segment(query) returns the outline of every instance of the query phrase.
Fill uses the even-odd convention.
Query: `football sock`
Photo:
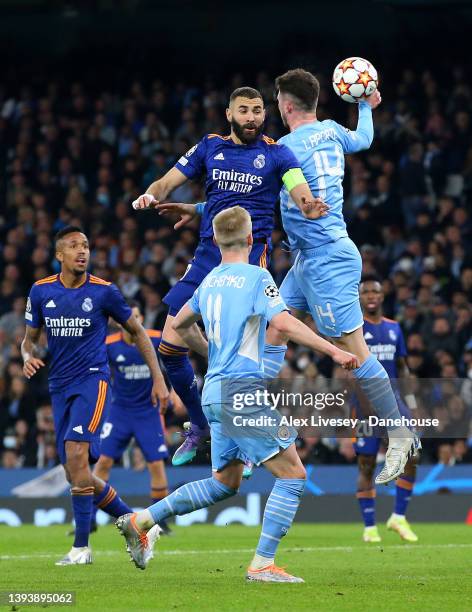
[[[196,378],[188,356],[188,348],[177,346],[162,340],[159,346],[159,353],[164,363],[165,367],[173,388],[184,404],[187,410],[192,423],[202,429],[208,428],[208,423],[202,410],[200,397],[197,386]]]
[[[94,500],[96,507],[100,509],[114,517],[118,517],[128,513],[132,513],[133,511],[118,495],[115,489],[107,482],[102,492],[96,495]]]
[[[306,482],[304,479],[276,479],[270,495],[267,501],[264,512],[261,534],[255,554],[268,559],[267,566],[273,561],[277,548],[282,537],[286,535],[292,523],[300,503],[301,498]],[[254,558],[253,563],[259,564],[261,559]]]
[[[356,495],[358,500],[364,522],[365,527],[371,527],[376,524],[375,515],[375,501],[376,493],[375,489],[364,491],[358,491]]]
[[[387,373],[376,357],[374,355],[370,355],[359,368],[352,371],[358,381],[361,388],[371,403],[378,417],[382,419],[399,419],[401,415],[399,411],[397,402]],[[387,430],[391,431],[399,427],[387,426]]]
[[[407,508],[411,498],[415,480],[414,478],[405,476],[404,475],[397,479],[396,484],[396,495],[394,512],[396,515],[405,516]]]
[[[154,523],[158,523],[162,520],[177,515],[183,515],[202,508],[207,507],[236,494],[237,490],[228,487],[212,477],[211,478],[187,483],[174,491],[169,495],[156,503],[147,509],[151,516]],[[138,513],[137,520],[138,526],[148,528],[151,526],[147,521],[146,510],[142,513]]]
[[[277,377],[282,367],[285,358],[285,354],[287,349],[287,345],[274,345],[266,343],[264,349],[263,363],[265,378],[270,379]]]
[[[93,505],[93,500],[94,486],[88,487],[71,487],[72,505],[75,523],[75,536],[73,546],[78,548],[88,546],[91,517]]]

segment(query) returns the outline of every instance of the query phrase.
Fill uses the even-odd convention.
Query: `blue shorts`
[[[321,334],[331,337],[339,337],[344,333],[351,332],[363,326],[363,317],[359,299],[359,284],[361,276],[362,264],[361,256],[354,243],[348,237],[344,237],[315,249],[305,249],[299,252],[293,265],[287,274],[280,288],[280,293],[288,307],[310,312]]]
[[[191,298],[197,288],[208,274],[217,266],[221,263],[221,253],[218,247],[214,243],[210,238],[201,240],[195,252],[195,256],[189,264],[184,275],[172,288],[164,297],[163,302],[169,306],[169,315],[175,316],[186,302]],[[271,247],[270,243],[257,242],[253,244],[249,257],[249,263],[255,265],[266,268],[270,260]]]
[[[126,408],[113,402],[107,418],[102,427],[100,454],[112,458],[116,461],[120,459],[133,436],[134,437],[147,462],[151,462],[166,459],[169,455],[165,440],[161,415],[156,407],[150,406]]]
[[[69,385],[61,391],[51,391],[51,396],[56,439],[56,445],[59,458],[62,464],[66,464],[65,441],[89,442],[89,453],[92,460],[98,459],[100,452],[100,434],[101,428],[109,409],[111,395],[108,381],[104,378],[103,374],[95,374]]]
[[[297,431],[293,428],[278,424],[281,417],[280,413],[269,406],[261,406],[246,408],[239,412],[235,412],[231,405],[217,404],[209,404],[202,407],[210,426],[211,436],[211,459],[213,471],[220,471],[230,462],[236,460],[244,461],[249,460],[256,465],[263,463],[294,443],[297,437]],[[234,417],[258,419],[273,419],[275,424],[246,425],[242,426],[235,424]]]

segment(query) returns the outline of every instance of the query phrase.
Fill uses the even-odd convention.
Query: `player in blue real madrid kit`
[[[384,296],[381,284],[375,277],[364,277],[360,285],[360,299],[364,317],[363,335],[371,353],[375,355],[384,367],[390,379],[404,378],[410,376],[406,360],[407,352],[401,327],[398,322],[382,317],[382,306]],[[381,542],[375,519],[375,489],[373,479],[381,439],[372,435],[366,435],[357,438],[354,446],[358,459],[359,473],[357,495],[365,527],[363,535],[364,542]],[[416,461],[411,457],[406,464],[404,472],[396,481],[396,490],[394,511],[387,522],[387,528],[396,531],[401,538],[409,542],[416,542],[418,538],[411,528],[405,516],[412,493],[416,476]],[[396,391],[397,400],[402,414],[408,418],[411,416],[409,409],[416,409],[415,395],[409,394],[405,395],[406,405]],[[364,415],[358,414],[359,419]]]
[[[105,341],[109,316],[113,318],[130,333],[152,373],[153,382],[151,394],[152,403],[167,405],[168,391],[153,346],[141,325],[132,314],[122,295],[116,286],[86,272],[90,255],[88,240],[79,228],[70,226],[59,231],[55,238],[56,256],[61,265],[61,272],[36,282],[31,288],[25,313],[26,333],[21,346],[25,376],[30,379],[45,363],[38,358],[36,345],[43,326],[46,331],[50,357],[49,370],[49,387],[53,409],[57,451],[71,486],[73,512],[76,525],[74,545],[71,550],[57,565],[85,564],[92,562],[91,550],[88,544],[94,497],[97,504],[105,501],[101,508],[113,516],[119,516],[128,508],[110,485],[93,476],[89,466],[89,459],[97,459],[99,454],[100,432],[109,404],[109,369]],[[151,556],[151,545],[145,553]]]
[[[151,400],[152,379],[150,370],[138,349],[130,333],[124,329],[106,337],[107,352],[112,374],[112,399],[110,409],[102,428],[101,436],[100,456],[92,472],[103,481],[108,481],[114,462],[119,460],[133,437],[146,460],[151,479],[151,499],[154,503],[168,495],[168,489],[164,461],[169,456],[165,440],[162,417],[158,406],[153,406]],[[157,353],[161,338],[161,331],[145,329]],[[142,325],[143,319],[138,302],[128,299],[127,303],[131,308],[132,314]],[[169,533],[169,528],[165,523],[160,525],[164,532]],[[99,506],[107,504],[105,498]]]
[[[248,459],[258,465],[263,464],[277,478],[266,505],[259,544],[247,573],[247,580],[269,582],[304,582],[275,565],[274,559],[279,542],[288,531],[296,514],[304,488],[306,473],[295,447],[296,430],[278,426],[280,414],[264,401],[254,404],[244,392],[263,386],[264,372],[262,363],[266,326],[269,322],[296,342],[327,355],[347,370],[358,366],[357,357],[339,349],[317,335],[301,322],[290,315],[269,272],[247,262],[253,241],[250,216],[246,210],[238,206],[221,212],[213,220],[214,235],[222,254],[222,262],[208,274],[187,304],[180,311],[172,324],[193,349],[209,357],[209,364],[202,395],[202,404],[211,428],[212,477],[185,484],[163,500],[141,512],[120,517],[115,524],[126,539],[128,552],[138,568],[145,569],[147,563],[143,557],[143,548],[146,544],[146,532],[162,520],[175,515],[182,515],[214,504],[236,494],[241,482],[244,461]],[[203,318],[208,343],[203,337],[195,322]],[[236,393],[243,406],[235,406]]]
[[[370,353],[362,333],[363,320],[358,291],[362,262],[359,252],[348,236],[342,210],[343,198],[344,155],[368,149],[373,139],[372,109],[382,101],[378,91],[359,103],[359,116],[357,130],[350,131],[331,120],[318,121],[316,115],[320,84],[310,72],[300,69],[289,71],[276,79],[277,100],[283,123],[291,132],[278,141],[289,147],[296,156],[307,179],[312,193],[322,198],[329,207],[329,214],[314,220],[303,217],[286,189],[282,189],[281,200],[282,221],[292,249],[298,252],[294,264],[282,283],[281,294],[291,309],[311,313],[319,331],[340,347],[357,355],[362,365],[353,372],[359,384],[371,402],[377,415],[385,421],[389,435],[389,445],[384,466],[375,482],[385,484],[401,475],[409,457],[418,451],[419,439],[401,424],[399,409],[386,372],[379,360]],[[269,328],[267,339],[269,344],[283,346],[287,340]],[[272,375],[278,371],[273,368]]]
[[[253,88],[243,87],[232,92],[226,113],[232,132],[226,136],[209,134],[187,152],[165,176],[150,185],[146,193],[133,202],[133,207],[137,209],[156,207],[161,213],[178,212],[183,218],[175,227],[180,227],[198,212],[202,212],[199,244],[184,276],[162,300],[170,307],[159,350],[174,389],[187,408],[191,422],[191,428],[183,445],[176,451],[172,463],[178,465],[189,462],[194,458],[198,444],[208,434],[207,422],[203,414],[194,374],[188,356],[188,348],[172,326],[173,318],[190,297],[206,275],[221,261],[221,255],[213,240],[212,220],[218,212],[238,204],[248,211],[253,221],[254,245],[250,255],[250,264],[267,267],[271,249],[271,236],[274,225],[274,213],[281,186],[285,186],[295,206],[300,207],[300,214],[315,220],[327,210],[321,200],[313,198],[295,155],[284,145],[278,144],[262,133],[265,116],[264,106],[261,94]],[[174,189],[188,180],[199,178],[202,174],[206,175],[206,189],[207,201],[205,206],[160,204]]]

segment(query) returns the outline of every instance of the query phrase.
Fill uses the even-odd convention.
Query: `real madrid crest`
[[[82,304],[82,310],[86,312],[91,312],[93,308],[93,304],[92,299],[87,297],[88,298],[85,298]]]
[[[262,169],[265,165],[265,157],[263,154],[259,154],[255,159],[253,163],[254,167],[257,169]]]

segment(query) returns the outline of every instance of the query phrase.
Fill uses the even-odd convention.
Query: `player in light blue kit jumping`
[[[353,153],[369,148],[373,139],[372,109],[380,105],[381,97],[378,91],[359,103],[359,116],[357,130],[351,131],[330,120],[318,121],[316,115],[319,92],[319,82],[310,72],[295,68],[276,78],[277,101],[282,119],[291,132],[279,140],[295,153],[313,194],[323,199],[329,207],[329,215],[311,221],[303,217],[287,191],[282,188],[281,199],[282,221],[292,249],[298,252],[295,262],[281,285],[281,294],[290,308],[311,313],[320,332],[340,347],[353,353],[359,358],[361,365],[353,373],[380,419],[400,419],[400,413],[386,371],[376,357],[370,353],[362,332],[363,318],[358,292],[362,263],[358,250],[348,236],[342,210],[343,200],[344,155]],[[419,440],[405,427],[399,427],[392,423],[387,428],[389,435],[389,446],[384,467],[376,479],[376,484],[387,483],[401,475],[410,456],[418,452]],[[267,344],[283,346],[286,340],[272,328],[268,330]],[[281,364],[284,354],[277,353]],[[270,374],[275,374],[277,369],[273,367]]]
[[[133,202],[134,209],[157,208],[161,213],[172,212],[180,214],[182,218],[175,228],[181,227],[198,212],[202,214],[199,244],[185,274],[172,288],[163,300],[169,307],[159,351],[174,390],[184,403],[189,414],[191,425],[184,442],[171,458],[174,465],[181,465],[193,460],[198,447],[208,434],[208,425],[202,410],[194,373],[188,357],[188,348],[172,326],[173,319],[208,273],[220,263],[221,255],[213,240],[212,220],[219,211],[238,205],[249,211],[253,223],[254,243],[249,262],[265,268],[270,260],[272,232],[274,228],[274,213],[281,187],[285,185],[294,202],[312,219],[325,213],[326,208],[320,200],[314,201],[296,158],[290,150],[262,134],[265,117],[264,104],[260,92],[250,87],[240,87],[231,94],[226,114],[231,130],[229,135],[207,134],[194,146],[161,178],[150,185],[146,192]],[[199,178],[205,174],[206,206],[162,203],[174,189],[187,181]]]
[[[241,482],[244,461],[248,459],[257,464],[263,464],[277,478],[266,505],[259,544],[246,576],[248,580],[268,582],[304,582],[275,565],[274,560],[278,544],[291,526],[304,489],[306,474],[295,447],[296,431],[277,426],[279,414],[266,404],[254,405],[247,401],[242,409],[236,412],[231,401],[235,393],[225,393],[225,388],[246,389],[249,383],[262,385],[265,376],[262,362],[267,322],[296,342],[332,357],[335,362],[348,370],[359,366],[358,358],[341,350],[315,334],[309,328],[289,314],[270,273],[266,270],[248,263],[249,255],[253,242],[251,219],[246,209],[238,206],[219,212],[213,220],[214,235],[222,254],[222,262],[207,275],[192,297],[177,315],[173,323],[174,327],[192,349],[209,356],[209,364],[202,395],[202,405],[211,429],[212,477],[184,485],[162,500],[144,511],[120,517],[115,523],[127,542],[127,548],[137,567],[145,570],[146,533],[162,520],[209,506],[236,494]],[[254,418],[253,426],[239,430],[235,418]],[[208,343],[194,322],[203,318]],[[254,424],[260,419],[270,424],[266,426]],[[275,417],[276,423],[269,422]]]

